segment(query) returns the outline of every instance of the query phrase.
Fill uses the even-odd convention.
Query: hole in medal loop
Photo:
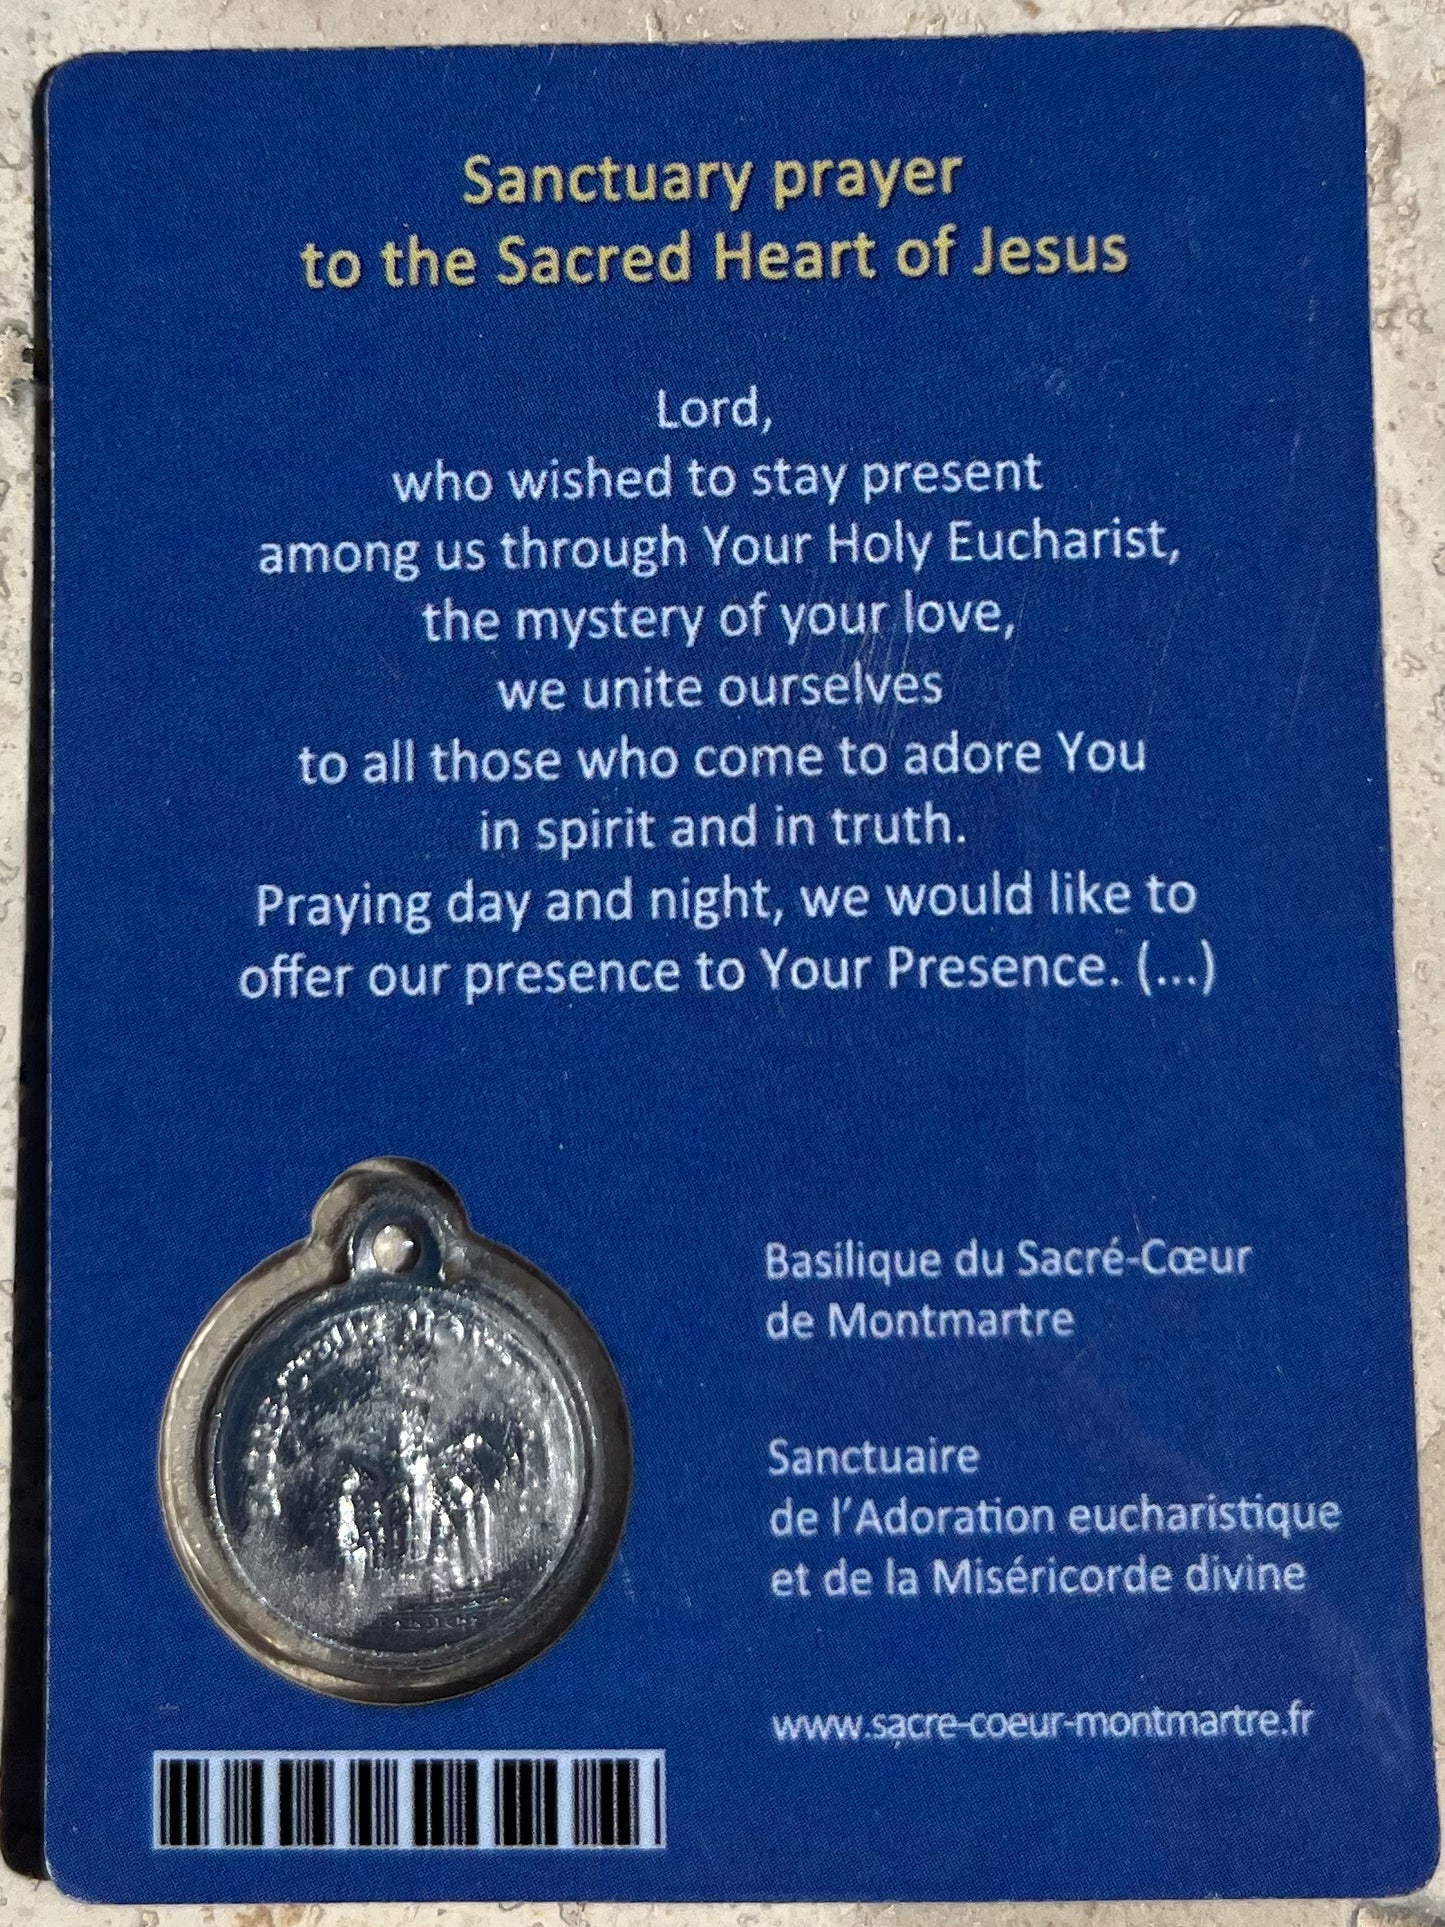
[[[383,1272],[395,1276],[403,1275],[415,1269],[422,1252],[424,1235],[419,1227],[400,1219],[388,1220],[380,1225],[371,1236],[369,1254],[372,1263]]]

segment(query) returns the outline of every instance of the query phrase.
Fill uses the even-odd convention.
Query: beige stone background
[[[1445,1734],[1445,988],[1445,199],[1445,0],[990,0],[553,0],[11,0],[0,0],[0,1274],[9,1270],[13,1239],[20,976],[25,932],[25,821],[36,427],[43,422],[43,365],[33,354],[32,107],[37,82],[55,62],[92,50],[591,40],[677,40],[940,35],[1183,26],[1331,25],[1354,37],[1370,78],[1369,168],[1379,508],[1411,1217],[1419,1453],[1437,1734]],[[88,1917],[118,1926],[235,1927],[767,1927],[1319,1927],[1445,1927],[1445,1874],[1408,1902],[1292,1902],[995,1906],[622,1907],[613,1905],[162,1909],[86,1908],[0,1867],[0,1927],[56,1927]],[[0,1386],[8,1386],[11,1279],[0,1275]],[[1363,1396],[1360,1411],[1341,1411],[1341,1424],[1370,1422]]]

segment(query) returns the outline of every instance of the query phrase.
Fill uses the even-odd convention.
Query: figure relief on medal
[[[233,1553],[274,1604],[329,1636],[384,1638],[399,1628],[423,1633],[433,1609],[497,1608],[524,1599],[564,1552],[581,1503],[582,1471],[567,1405],[546,1363],[481,1314],[456,1308],[443,1291],[407,1306],[385,1298],[325,1319],[290,1347],[254,1407],[244,1458],[244,1498]]]
[[[336,1539],[344,1588],[353,1597],[361,1598],[369,1580],[394,1572],[424,1574],[430,1587],[438,1591],[479,1588],[495,1575],[494,1505],[485,1484],[498,1493],[510,1468],[504,1465],[489,1475],[484,1462],[491,1455],[475,1431],[434,1454],[425,1417],[413,1408],[402,1416],[393,1480],[388,1490],[362,1467],[345,1462],[335,1503]]]

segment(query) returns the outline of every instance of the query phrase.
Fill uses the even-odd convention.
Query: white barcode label
[[[158,1849],[582,1849],[605,1848],[660,1849],[665,1845],[665,1771],[660,1750],[628,1753],[299,1755],[270,1752],[153,1756],[153,1845]]]

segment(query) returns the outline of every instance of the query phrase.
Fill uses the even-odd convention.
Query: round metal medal
[[[631,1443],[622,1386],[598,1336],[562,1290],[524,1260],[472,1232],[459,1198],[434,1172],[407,1160],[373,1159],[342,1174],[317,1203],[309,1239],[273,1256],[231,1289],[204,1319],[176,1369],[161,1422],[158,1479],[166,1528],[180,1568],[213,1618],[252,1656],[298,1683],[329,1694],[381,1703],[408,1703],[472,1691],[526,1664],[568,1630],[600,1584],[621,1539],[631,1483]]]

